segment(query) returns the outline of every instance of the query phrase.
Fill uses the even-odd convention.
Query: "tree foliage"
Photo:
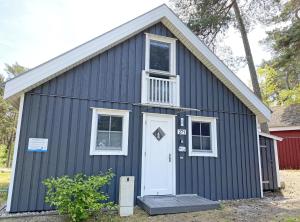
[[[215,53],[220,57],[228,67],[235,71],[245,66],[247,62],[246,56],[234,56],[230,46],[224,44],[223,37],[224,39],[230,26],[240,30],[240,26],[238,22],[236,13],[233,9],[234,3],[238,3],[240,13],[242,18],[243,26],[247,32],[252,29],[253,26],[259,22],[264,23],[271,20],[276,15],[277,15],[280,8],[279,0],[171,0],[176,12],[179,16],[204,43]],[[248,52],[244,53],[247,55]]]
[[[8,76],[9,79],[14,77],[28,70],[28,69],[18,64],[18,62],[15,62],[15,64],[8,65],[10,64],[5,63],[5,68],[4,70]]]
[[[252,27],[259,22],[264,23],[271,20],[278,12],[280,8],[280,0],[171,0],[175,8],[176,12],[179,16],[204,43],[213,49],[220,46],[218,44],[219,40],[216,36],[221,36],[225,34],[229,27],[233,26],[238,29],[238,25],[236,21],[236,16],[232,9],[234,2],[238,2],[243,19],[247,31],[251,30]]]
[[[5,148],[4,147],[4,152],[5,162],[6,167],[9,167],[11,163],[12,149],[13,144],[15,136],[16,123],[17,117],[17,111],[15,107],[10,104],[10,103],[3,99],[4,87],[5,80],[4,75],[0,74],[0,129],[0,144],[2,144]],[[11,65],[5,64],[5,68],[4,70],[9,78],[10,78],[19,74],[27,70],[28,69],[20,65],[16,62],[16,63]]]
[[[229,0],[221,0],[217,1],[211,0],[202,0],[198,1],[192,0],[173,0],[176,11],[179,15],[187,24],[195,34],[197,34],[202,41],[203,41],[209,46],[213,43],[215,38],[218,33],[224,33],[229,27],[230,22],[232,21],[232,17],[229,11],[231,7],[227,5]]]
[[[259,70],[261,79],[260,81],[262,86],[267,90],[265,93],[265,101],[274,105],[279,105],[295,103],[299,103],[299,97],[300,66],[300,20],[298,15],[300,8],[300,1],[296,0],[288,0],[283,6],[281,13],[273,18],[270,24],[275,24],[277,27],[271,31],[267,32],[268,36],[263,42],[270,48],[273,56],[271,60],[264,63]],[[270,89],[274,89],[274,93],[270,93]]]
[[[260,78],[260,84],[262,91],[262,95],[263,99],[267,104],[271,106],[278,105],[288,105],[298,103],[300,103],[300,86],[299,84],[294,86],[293,88],[289,89],[283,86],[282,76],[271,66],[267,64],[262,67],[258,67],[258,74]]]

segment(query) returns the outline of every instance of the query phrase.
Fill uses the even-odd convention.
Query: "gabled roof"
[[[273,111],[271,119],[269,125],[270,128],[279,127],[295,127],[300,126],[300,104],[291,104],[293,105],[285,106],[277,106],[272,108],[272,112]]]
[[[264,122],[269,120],[271,116],[270,110],[262,102],[211,50],[178,18],[171,9],[169,9],[166,5],[162,5],[120,26],[77,47],[42,64],[7,82],[5,87],[4,98],[14,101],[17,101],[21,94],[30,90],[59,75],[75,66],[133,36],[143,30],[159,22],[161,22],[213,73],[257,116],[260,122]]]

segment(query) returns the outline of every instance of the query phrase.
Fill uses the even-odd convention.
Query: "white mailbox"
[[[119,212],[120,216],[129,216],[133,214],[134,202],[134,176],[121,176],[120,178],[119,197]]]

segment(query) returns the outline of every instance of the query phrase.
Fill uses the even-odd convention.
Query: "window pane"
[[[169,72],[170,56],[170,44],[156,41],[150,40],[150,69],[165,71]]]
[[[124,118],[120,117],[116,117],[112,116],[111,119],[111,131],[122,131],[122,119]]]
[[[198,122],[192,122],[192,135],[200,135],[200,123]]]
[[[99,132],[98,130],[97,137],[97,143],[96,150],[107,149],[109,145],[109,133],[107,132]]]
[[[210,137],[201,137],[202,139],[202,150],[207,150],[205,151],[210,150],[211,150],[210,139]]]
[[[210,123],[206,123],[202,122],[201,125],[201,135],[204,136],[210,136]]]
[[[121,150],[122,144],[122,133],[120,132],[111,132],[110,134],[110,138],[111,142],[110,140],[111,149],[116,149]]]
[[[110,116],[108,116],[98,115],[98,130],[103,130],[108,131],[109,129]]]
[[[196,150],[201,150],[200,139],[200,137],[198,136],[192,136],[192,149],[198,151]]]

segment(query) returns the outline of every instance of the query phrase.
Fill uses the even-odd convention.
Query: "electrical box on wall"
[[[119,198],[119,212],[120,216],[128,216],[133,215],[134,201],[134,176],[121,176],[120,179]]]

